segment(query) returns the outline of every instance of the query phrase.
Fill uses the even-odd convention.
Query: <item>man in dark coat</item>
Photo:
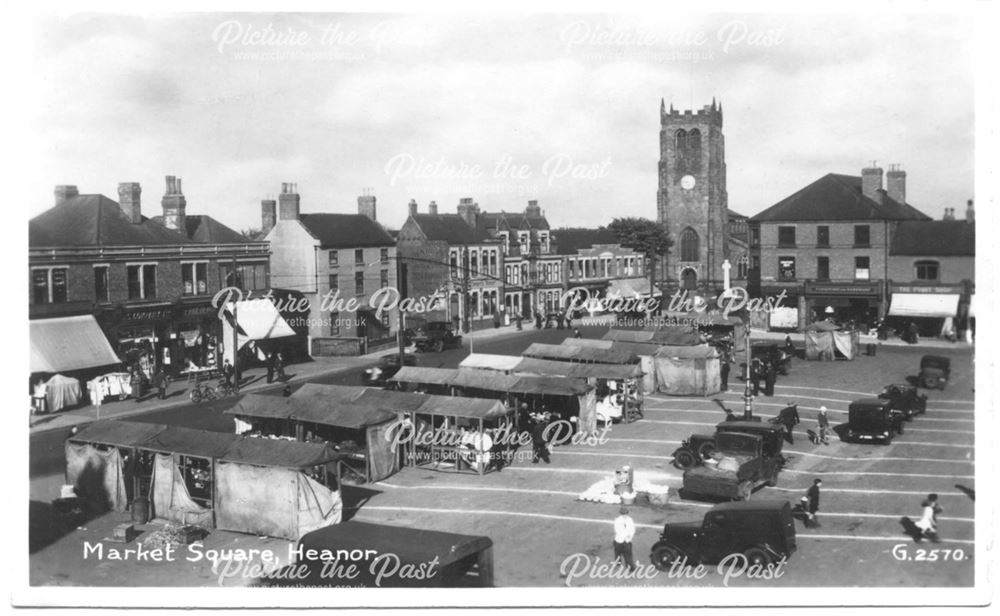
[[[777,370],[773,362],[768,362],[765,371],[765,383],[764,394],[767,396],[773,396]]]
[[[274,365],[274,370],[277,376],[278,380],[282,381],[286,380],[287,377],[284,371],[284,362],[281,352],[275,354]]]
[[[137,367],[133,367],[131,373],[131,382],[132,392],[135,402],[139,402],[143,395],[142,376],[141,370]]]
[[[157,370],[154,376],[154,383],[158,390],[158,399],[166,399],[166,391],[169,380],[165,371],[161,366]]]
[[[820,503],[820,487],[822,483],[822,479],[816,478],[813,484],[807,492],[808,504],[808,521],[811,526],[816,527],[821,526],[816,518],[816,514],[819,509]]]
[[[266,381],[268,384],[272,383],[274,377],[275,367],[275,353],[269,353],[266,358],[266,368],[267,372],[266,377]]]
[[[728,380],[730,369],[730,358],[728,349],[723,348],[720,357],[720,378],[722,391],[728,391]]]
[[[224,362],[222,369],[222,373],[227,387],[232,387],[233,383],[233,378],[235,371],[233,365],[227,358]]]
[[[764,369],[763,362],[758,358],[754,358],[751,362],[751,367],[750,372],[753,395],[757,396],[760,392],[760,381],[764,376]]]
[[[532,463],[537,464],[540,457],[546,464],[550,463],[550,459],[547,442],[545,436],[546,422],[539,417],[533,424],[531,432],[533,451],[533,456]]]

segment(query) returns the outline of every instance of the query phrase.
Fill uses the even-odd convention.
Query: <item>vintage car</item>
[[[891,384],[884,387],[878,398],[890,401],[892,410],[896,412],[902,413],[905,420],[910,421],[916,414],[924,414],[926,410],[927,396],[918,393],[917,387],[909,384]]]
[[[903,428],[904,416],[902,412],[894,411],[890,400],[877,398],[866,398],[856,400],[850,404],[848,416],[847,440],[858,442],[882,442],[889,445],[896,434],[903,434]]]
[[[673,465],[680,470],[685,470],[701,464],[716,452],[716,436],[721,432],[725,432],[772,433],[782,434],[782,427],[772,422],[764,423],[759,416],[754,416],[752,420],[748,421],[741,419],[734,420],[730,419],[716,425],[716,434],[694,434],[684,440],[679,448],[673,452]]]
[[[674,562],[686,560],[689,565],[718,563],[733,554],[743,554],[750,565],[768,565],[790,556],[796,549],[796,532],[790,504],[784,500],[756,500],[747,502],[718,504],[706,513],[703,520],[683,523],[665,524],[659,540],[652,547],[650,557],[653,565],[661,571],[668,571]]]
[[[364,385],[375,387],[380,387],[385,386],[389,379],[393,376],[401,369],[400,362],[400,356],[398,352],[384,355],[380,359],[378,365],[367,368],[362,372],[361,379]],[[417,366],[417,357],[411,353],[405,353],[403,357],[403,364],[406,366]]]
[[[924,355],[921,360],[918,381],[919,385],[929,389],[937,389],[944,390],[950,377],[950,359],[946,357],[933,355]]]
[[[788,375],[792,356],[785,352],[784,347],[774,343],[751,343],[751,359],[759,358],[763,361],[766,367],[769,363],[774,365],[776,369],[776,373],[782,375]]]
[[[410,341],[421,351],[433,350],[439,352],[452,347],[460,347],[462,343],[462,336],[454,333],[452,325],[444,321],[432,321],[418,327],[409,336]]]
[[[746,501],[754,490],[762,485],[774,486],[785,461],[782,451],[785,430],[782,426],[765,422],[739,421],[729,421],[718,425],[715,437],[715,451],[703,464],[684,470],[681,497],[693,496]]]

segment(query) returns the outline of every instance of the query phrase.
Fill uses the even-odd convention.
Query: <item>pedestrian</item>
[[[284,389],[283,390],[283,396],[286,397],[290,397],[292,394],[292,390],[290,385],[285,385]]]
[[[636,562],[633,556],[632,544],[634,537],[636,528],[633,520],[629,515],[629,511],[626,507],[622,507],[619,512],[619,516],[614,519],[614,549],[615,561],[621,560],[630,573],[636,568]]]
[[[816,478],[806,494],[808,501],[807,513],[808,515],[806,522],[807,526],[816,527],[821,526],[816,517],[820,504],[820,489],[822,482],[821,478]]]
[[[911,321],[908,328],[908,336],[906,340],[909,344],[918,344],[918,335],[919,329],[915,322]]]
[[[793,357],[795,354],[795,347],[790,335],[785,338],[784,348],[785,352],[789,357]]]
[[[773,396],[777,370],[773,361],[768,361],[765,371],[765,383],[764,394],[767,396]]]
[[[224,378],[225,384],[227,388],[231,388],[233,385],[233,378],[235,371],[233,366],[228,358],[224,360],[222,372]]]
[[[519,332],[523,329],[522,316],[520,312],[518,312],[515,316],[516,328]]]
[[[494,312],[493,317],[493,324],[494,328],[499,328],[501,323],[500,317],[500,313],[498,312]]]
[[[764,369],[763,362],[758,358],[754,358],[751,362],[751,377],[753,393],[754,396],[758,396],[760,392],[760,381],[764,376]]]
[[[131,376],[130,380],[131,382],[132,392],[135,402],[139,402],[143,394],[142,387],[142,377],[141,372],[137,367],[133,366],[131,370]]]
[[[564,329],[565,319],[565,313],[561,311],[556,315],[557,323],[557,329]]]
[[[921,503],[922,513],[920,520],[916,523],[916,527],[922,532],[922,536],[916,539],[918,541],[925,537],[934,542],[940,541],[937,531],[937,517],[943,510],[938,503],[938,494],[932,493]]]
[[[829,420],[827,416],[827,409],[825,406],[821,406],[817,417],[819,437],[819,442],[825,445],[829,445],[828,434],[830,427]]]
[[[285,381],[287,377],[284,371],[284,366],[285,364],[281,353],[279,352],[275,354],[274,369],[275,372],[279,381]]]
[[[45,414],[47,409],[47,386],[43,378],[39,376],[34,385],[32,400],[32,406],[35,414]]]
[[[535,419],[531,432],[533,451],[533,456],[532,463],[537,464],[540,457],[547,464],[551,463],[550,458],[550,454],[545,432],[546,430],[546,422],[542,416]]]
[[[157,370],[154,376],[154,383],[158,390],[158,399],[166,399],[166,391],[169,380],[167,374],[161,365]]]
[[[720,359],[720,371],[721,391],[728,391],[728,380],[730,369],[730,358],[728,349],[723,348]]]
[[[266,381],[268,384],[272,383],[274,375],[275,369],[275,353],[269,353],[266,358],[266,368],[267,372],[266,377]]]
[[[542,329],[543,326],[542,317],[541,313],[536,311],[535,316],[535,323],[536,329]]]

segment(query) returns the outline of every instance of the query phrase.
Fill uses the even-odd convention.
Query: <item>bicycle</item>
[[[232,384],[227,383],[223,380],[221,380],[215,390],[214,394],[218,397],[226,397],[238,394],[237,388]]]
[[[196,383],[189,395],[190,400],[194,403],[197,404],[203,401],[213,400],[217,397],[216,390],[211,387],[206,383]]]

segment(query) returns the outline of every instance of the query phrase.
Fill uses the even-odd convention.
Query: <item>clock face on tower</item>
[[[690,190],[694,188],[696,184],[696,179],[691,175],[686,175],[681,178],[680,184],[682,188],[686,190]]]

